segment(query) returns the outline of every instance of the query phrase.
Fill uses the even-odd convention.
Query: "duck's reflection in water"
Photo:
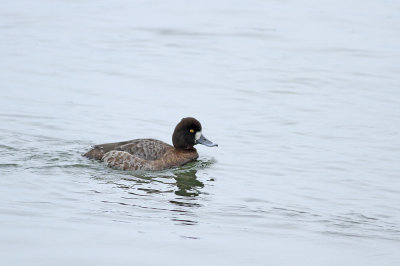
[[[176,189],[175,194],[179,196],[192,197],[198,196],[200,193],[200,189],[204,187],[204,183],[198,180],[196,175],[197,171],[196,169],[192,169],[182,172],[175,173],[175,177],[174,178],[176,181],[177,191]]]
[[[101,180],[101,183],[111,184],[115,187],[123,190],[125,193],[122,194],[115,191],[119,196],[118,202],[105,199],[101,201],[105,203],[116,203],[120,206],[133,206],[145,210],[144,215],[148,214],[148,210],[156,211],[158,215],[163,212],[168,211],[171,220],[184,225],[192,225],[197,224],[196,213],[196,209],[202,206],[201,201],[203,197],[198,196],[202,194],[207,195],[204,191],[205,186],[203,182],[198,179],[198,171],[211,165],[213,161],[196,161],[183,167],[167,171],[159,172],[132,172],[120,171],[109,169],[104,169],[107,173],[100,176],[98,175],[92,177],[97,180]],[[124,208],[123,212],[126,214],[130,212]],[[111,212],[117,212],[116,209],[109,210]],[[135,211],[135,215],[139,214]]]
[[[146,180],[153,185],[151,189],[147,190],[148,193],[168,193],[172,192],[181,199],[195,198],[205,192],[202,190],[204,187],[204,183],[198,179],[197,174],[198,170],[204,168],[208,167],[214,162],[211,160],[204,161],[196,161],[188,164],[184,166],[167,172],[153,173],[147,173],[141,176],[135,176]],[[157,190],[157,183],[161,183],[159,182],[170,185],[174,185],[172,190]],[[173,183],[170,181],[174,179],[176,181]]]

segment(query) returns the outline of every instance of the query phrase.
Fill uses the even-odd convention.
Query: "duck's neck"
[[[188,149],[183,149],[175,148],[176,151],[182,153],[190,153],[197,152],[197,150],[193,147]]]

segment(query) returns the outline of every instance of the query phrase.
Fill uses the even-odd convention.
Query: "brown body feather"
[[[162,170],[183,165],[198,158],[198,154],[196,149],[179,150],[168,144],[158,140],[152,139],[138,139],[127,141],[97,145],[83,156],[89,158],[103,161],[110,167],[123,170]]]

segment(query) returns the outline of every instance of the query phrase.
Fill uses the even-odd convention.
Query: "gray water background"
[[[162,265],[182,264],[205,265],[400,265],[400,259],[400,91],[400,3],[396,1],[189,1],[27,1],[2,1],[0,14],[0,265]],[[132,173],[113,170],[80,156],[94,144],[150,137],[171,143],[171,134],[177,122],[188,115],[201,120],[205,136],[219,144],[218,148],[198,147],[199,161],[177,169],[154,173]]]

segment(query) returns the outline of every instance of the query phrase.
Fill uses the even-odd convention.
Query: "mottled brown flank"
[[[138,139],[129,141],[97,145],[91,150],[84,155],[89,158],[103,161],[110,167],[123,170],[162,170],[183,165],[198,158],[198,154],[196,149],[182,150],[178,150],[168,144],[158,140],[152,139]]]

